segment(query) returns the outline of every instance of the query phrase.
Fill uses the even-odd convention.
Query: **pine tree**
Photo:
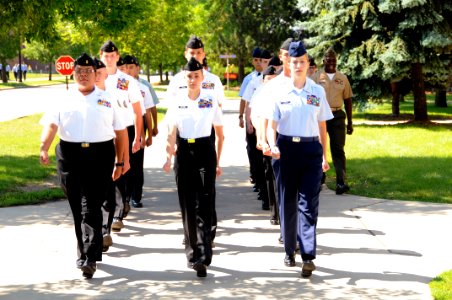
[[[351,80],[354,93],[360,101],[378,99],[389,94],[389,83],[398,81],[404,78],[411,78],[414,98],[414,121],[424,121],[428,119],[424,84],[424,80],[434,85],[444,85],[451,71],[452,33],[451,29],[452,15],[452,5],[449,1],[431,0],[328,0],[300,0],[301,4],[307,8],[311,16],[303,25],[310,37],[306,39],[309,50],[316,57],[321,57],[324,51],[331,45],[339,53],[338,68],[348,75]]]

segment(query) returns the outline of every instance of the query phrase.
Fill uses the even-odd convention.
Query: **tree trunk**
[[[394,116],[398,117],[400,114],[399,103],[400,95],[398,91],[398,82],[391,82],[392,103],[392,116]]]
[[[411,77],[413,86],[414,106],[414,121],[428,121],[427,108],[426,97],[425,93],[424,82],[422,71],[422,63],[413,63],[411,66]]]
[[[160,83],[163,83],[163,67],[161,62],[159,65],[159,69]]]
[[[146,71],[147,79],[149,83],[151,82],[150,79],[150,70],[149,63],[149,59],[147,59],[146,62]]]
[[[52,64],[50,61],[49,66],[49,81],[52,81]]]
[[[439,107],[443,107],[444,108],[448,106],[447,103],[446,93],[446,89],[444,88],[439,88],[436,90],[435,101],[435,106]]]

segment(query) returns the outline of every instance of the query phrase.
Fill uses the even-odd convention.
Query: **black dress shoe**
[[[289,267],[294,267],[296,265],[295,260],[295,256],[294,254],[290,255],[287,255],[287,253],[284,259],[284,264]]]
[[[139,201],[131,200],[132,204],[133,207],[136,208],[142,208],[143,206],[144,205],[140,202],[142,201]]]
[[[276,219],[270,219],[271,226],[272,225],[279,225],[279,221]]]
[[[207,266],[202,263],[198,262],[194,264],[193,263],[193,268],[197,273],[197,277],[206,277],[207,275]]]
[[[127,217],[129,212],[130,212],[130,205],[128,201],[127,200],[124,204],[123,214],[123,218],[126,218]]]
[[[304,278],[310,277],[312,274],[312,273],[316,268],[315,264],[311,261],[313,260],[304,260],[302,264],[302,269],[301,276]]]
[[[255,181],[253,177],[251,176],[250,175],[249,180],[251,184],[255,184]]]
[[[349,191],[350,189],[350,187],[348,185],[344,184],[337,184],[336,189],[336,195],[341,195]]]
[[[278,239],[279,244],[284,244],[283,238],[281,233]]]
[[[85,259],[80,259],[80,258],[76,260],[76,267],[79,269],[81,269],[84,263],[85,263]]]
[[[82,273],[83,277],[87,278],[88,279],[92,278],[97,268],[96,262],[91,262],[85,261],[85,262],[81,268]]]

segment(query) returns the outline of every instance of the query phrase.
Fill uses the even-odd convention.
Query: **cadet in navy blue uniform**
[[[69,96],[61,100],[56,109],[44,115],[40,122],[44,126],[41,138],[40,157],[41,164],[49,164],[48,150],[57,132],[61,140],[56,148],[57,168],[60,184],[68,199],[73,216],[76,235],[78,252],[77,267],[81,269],[84,277],[91,278],[96,270],[96,261],[102,261],[102,203],[106,199],[111,177],[115,180],[121,175],[124,164],[124,147],[126,136],[125,124],[108,95],[95,87],[95,65],[93,59],[85,53],[75,61],[75,78],[77,85],[77,90],[73,90]],[[116,143],[112,142],[116,136]]]
[[[201,88],[201,84],[204,78],[201,63],[192,57],[184,68],[187,88],[180,91],[175,99],[171,100],[171,106],[168,111],[167,116],[169,130],[167,148],[167,160],[163,167],[164,171],[169,172],[171,167],[171,158],[175,154],[174,168],[186,242],[185,249],[187,260],[187,265],[197,271],[197,277],[206,277],[206,267],[210,265],[212,258],[212,214],[216,212],[212,208],[215,198],[215,184],[216,176],[221,176],[221,169],[219,165],[223,142],[222,114],[216,92]],[[212,127],[214,127],[216,138],[216,150],[214,141],[211,136]],[[177,140],[177,152],[174,151]]]
[[[310,277],[316,265],[312,262],[316,256],[316,229],[319,203],[320,183],[323,171],[329,170],[326,154],[327,144],[326,121],[333,118],[323,88],[306,77],[309,66],[308,56],[302,42],[292,42],[289,48],[291,76],[292,80],[281,86],[269,108],[268,114],[269,124],[267,135],[273,158],[274,169],[279,169],[276,179],[278,187],[280,203],[280,218],[286,255],[284,261],[287,266],[295,266],[295,252],[298,239],[303,262],[301,276]]]

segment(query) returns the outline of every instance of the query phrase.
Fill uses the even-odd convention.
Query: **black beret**
[[[278,75],[279,75],[283,72],[283,68],[279,68],[281,69],[277,70],[275,74]]]
[[[110,40],[108,40],[101,46],[100,50],[104,52],[110,53],[111,52],[118,52],[118,49],[114,43]]]
[[[133,56],[133,57],[135,60],[135,64],[136,66],[140,66],[139,62],[137,58],[138,57]]]
[[[264,79],[266,75],[275,75],[276,73],[276,68],[272,67],[274,66],[269,66],[268,68],[264,70],[262,74],[263,76]]]
[[[74,63],[74,66],[91,66],[95,67],[95,65],[94,61],[90,56],[85,53],[81,53],[83,54],[77,58]]]
[[[261,56],[261,49],[259,47],[255,47],[253,50],[252,55],[253,58],[260,58]]]
[[[103,62],[95,57],[93,59],[95,64],[95,68],[96,70],[98,69],[105,68],[106,66]]]
[[[136,60],[133,56],[129,55],[126,55],[123,60],[124,62],[124,64],[134,64],[134,65],[136,64]]]
[[[290,44],[292,41],[293,43],[293,38],[289,38],[285,40],[280,47],[280,49],[285,50],[287,50],[288,52]]]
[[[270,59],[272,58],[271,53],[267,50],[263,50],[261,53],[261,58],[264,59]]]
[[[267,65],[272,66],[281,66],[282,64],[282,63],[278,56],[273,56],[269,62],[269,64]]]
[[[302,42],[300,41],[296,41],[298,42],[294,42],[290,43],[289,50],[289,56],[292,57],[299,57],[305,55],[307,52]]]
[[[195,49],[204,48],[204,46],[201,40],[196,36],[192,36],[188,41],[186,44],[186,48]]]
[[[121,66],[125,64],[124,59],[121,57],[120,57],[117,62],[117,64],[116,62],[117,67]]]
[[[184,70],[189,71],[195,71],[203,69],[203,68],[202,64],[197,61],[193,56],[187,63],[184,67]]]

